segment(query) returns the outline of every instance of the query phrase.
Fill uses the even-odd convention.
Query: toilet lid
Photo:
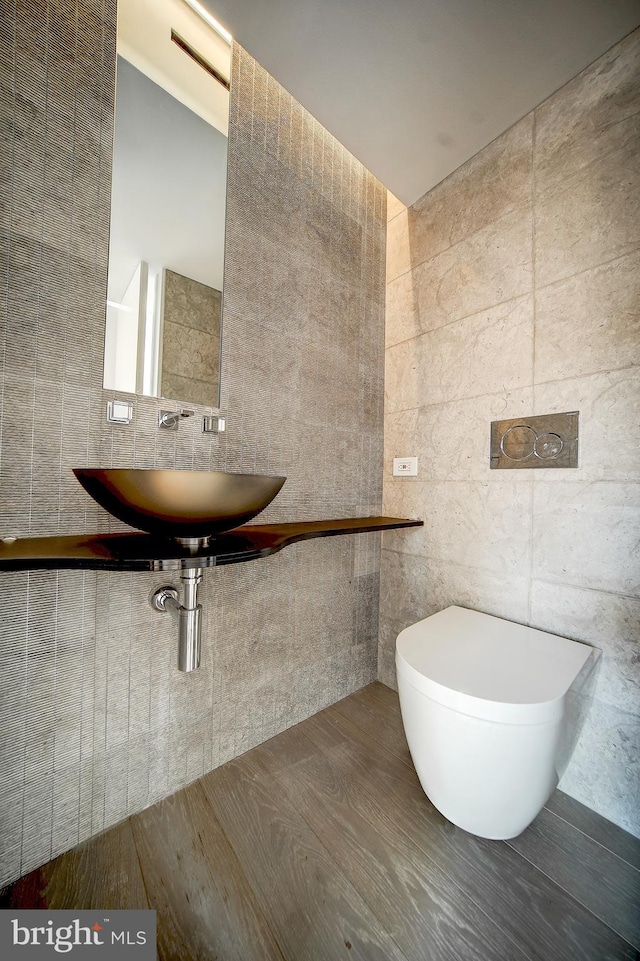
[[[479,717],[499,719],[502,709],[506,719],[534,723],[552,719],[558,712],[554,710],[594,651],[590,646],[478,612],[456,607],[450,607],[403,630],[397,638],[397,670],[419,689],[436,700]]]

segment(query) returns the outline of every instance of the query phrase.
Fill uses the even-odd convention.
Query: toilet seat
[[[594,651],[587,645],[475,611],[452,606],[401,631],[396,644],[398,674],[416,689],[444,706],[476,718],[515,724],[537,724],[557,721],[563,715],[563,697]]]

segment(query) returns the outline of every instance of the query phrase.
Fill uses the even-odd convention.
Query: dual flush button
[[[561,452],[564,446],[562,438],[557,434],[547,432],[539,436],[530,426],[516,425],[507,430],[503,435],[500,442],[500,447],[503,454],[512,460],[521,461],[533,456],[544,459],[557,457]]]
[[[553,467],[551,468],[578,467],[578,411],[555,414],[491,422],[491,460],[490,465],[492,469],[535,468]]]

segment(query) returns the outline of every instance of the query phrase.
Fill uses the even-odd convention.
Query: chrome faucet
[[[160,410],[158,414],[158,425],[160,428],[177,431],[179,423],[181,418],[187,418],[194,415],[194,411],[183,409],[176,411]]]

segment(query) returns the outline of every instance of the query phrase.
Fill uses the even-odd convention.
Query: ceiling
[[[201,0],[213,14],[265,68],[404,203],[411,204],[598,57],[640,23],[640,0]]]

